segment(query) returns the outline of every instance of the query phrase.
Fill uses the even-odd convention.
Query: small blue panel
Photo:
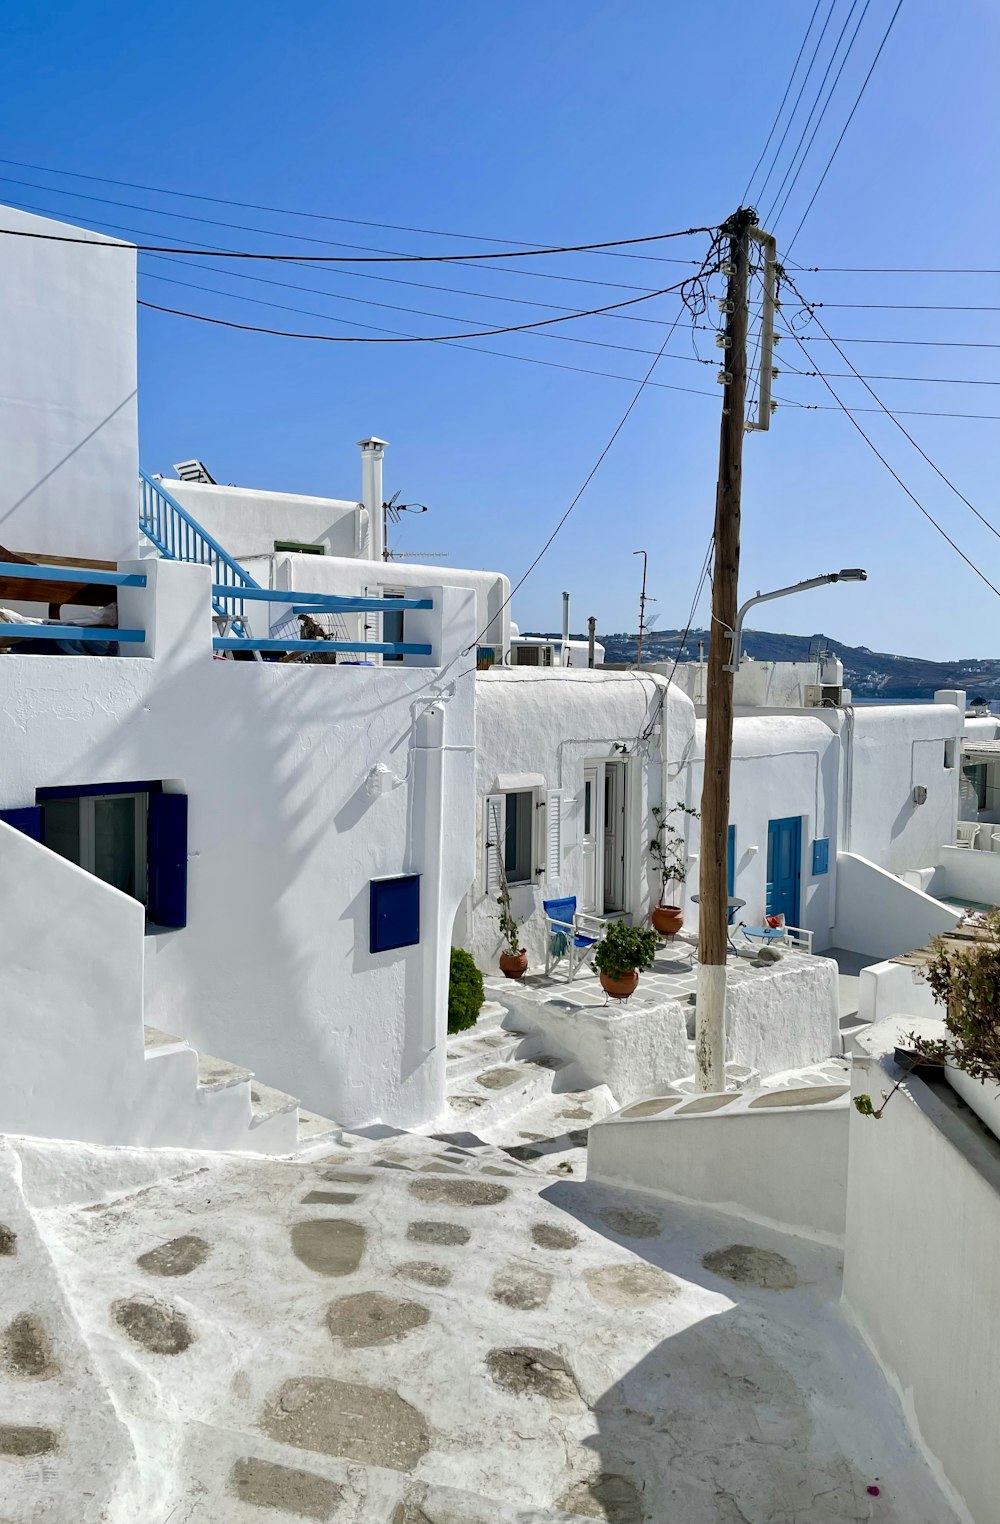
[[[815,839],[813,843],[812,864],[812,876],[820,876],[829,872],[829,839]]]
[[[0,820],[41,844],[42,838],[42,813],[40,808],[36,806],[0,810]]]
[[[419,874],[374,880],[370,883],[370,952],[376,953],[418,944],[420,939]]]

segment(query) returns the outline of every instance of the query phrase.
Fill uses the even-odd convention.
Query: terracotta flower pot
[[[680,931],[683,924],[683,913],[680,907],[659,903],[651,910],[650,917],[653,927],[663,936],[673,937]]]
[[[600,983],[609,997],[620,999],[627,999],[633,994],[639,981],[639,974],[637,970],[631,970],[615,976],[608,974],[603,971],[599,972]]]
[[[528,957],[527,950],[523,948],[516,953],[505,952],[500,955],[499,966],[502,973],[509,979],[521,979],[528,968]]]

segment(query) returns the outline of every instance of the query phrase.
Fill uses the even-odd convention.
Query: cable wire
[[[797,227],[785,250],[786,258],[791,251],[822,187],[870,81],[902,6],[903,0],[897,0],[897,4],[871,65],[818,183]]]
[[[766,174],[757,194],[757,201],[762,200],[799,107],[804,92],[817,59],[818,53],[835,8],[836,0],[831,0],[823,25],[816,42],[791,112]]]
[[[742,204],[747,204],[751,186],[762,163],[776,130],[789,95],[810,34],[821,4],[821,0],[815,0],[815,4],[807,27],[794,62],[784,93],[761,153],[752,171],[740,200]]]

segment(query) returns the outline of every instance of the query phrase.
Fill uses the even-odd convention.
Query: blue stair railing
[[[260,585],[193,517],[189,512],[156,481],[140,468],[139,524],[142,531],[164,558],[206,564],[212,567],[213,583],[232,589],[258,589]],[[213,608],[216,615],[230,621],[240,637],[247,634],[243,602],[230,596],[223,599],[213,595]]]

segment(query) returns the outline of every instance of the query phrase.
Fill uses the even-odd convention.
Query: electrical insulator
[[[772,342],[775,346],[780,343],[783,335],[777,334],[772,335]]]
[[[732,338],[723,333],[716,333],[715,340],[716,347],[727,349],[732,348]]]
[[[735,311],[735,302],[730,299],[722,298],[718,300],[718,309],[721,313],[730,314]]]
[[[730,261],[725,261],[720,266],[720,271],[727,276],[731,276],[735,274],[735,265]]]
[[[729,385],[732,381],[732,373],[725,370],[719,370],[716,377],[718,383],[722,385]]]
[[[776,379],[780,374],[780,370],[776,367],[771,367],[771,373],[772,379]]]
[[[776,401],[772,400],[770,403],[770,410],[773,415],[777,410],[780,404]]]

